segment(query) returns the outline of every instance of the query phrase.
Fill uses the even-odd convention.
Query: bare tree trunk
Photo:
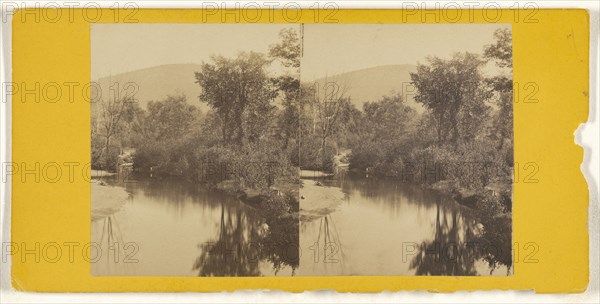
[[[325,161],[326,153],[325,149],[326,145],[326,136],[322,137],[321,148],[322,153],[321,162],[321,170],[324,171],[325,171]]]

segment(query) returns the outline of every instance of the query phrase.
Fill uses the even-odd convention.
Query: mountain
[[[341,90],[346,87],[344,95],[349,96],[352,102],[358,109],[362,109],[362,105],[369,101],[376,101],[385,95],[389,95],[393,93],[403,93],[404,88],[406,88],[405,101],[410,106],[421,112],[424,108],[415,102],[413,97],[414,89],[410,84],[411,80],[410,73],[416,71],[416,65],[391,65],[381,66],[353,71],[315,80],[321,90],[326,89],[326,82],[336,82]]]
[[[187,97],[188,102],[198,107],[205,113],[209,107],[198,99],[201,89],[195,82],[194,72],[199,71],[201,64],[168,64],[137,70],[99,79],[94,82],[99,83],[103,96],[111,96],[115,90],[114,84],[118,83],[121,96],[136,89],[135,98],[144,109],[148,102],[162,100],[168,95],[183,94]],[[362,105],[368,101],[378,101],[382,96],[397,92],[401,92],[406,85],[410,83],[410,73],[416,70],[416,65],[387,65],[348,72],[329,77],[315,80],[322,89],[326,82],[334,81],[347,88],[345,95],[350,97],[352,102],[358,109],[362,109]],[[406,103],[420,112],[423,106],[416,104],[410,94],[407,94]],[[127,83],[136,84],[129,88],[125,87]],[[111,84],[113,84],[113,88],[111,92]]]
[[[194,72],[200,71],[202,65],[198,64],[168,64],[137,70],[95,80],[99,84],[103,96],[111,96],[116,89],[111,90],[110,85],[117,83],[121,96],[135,91],[135,98],[144,109],[149,101],[158,101],[163,99],[168,95],[184,94],[187,98],[188,102],[200,108],[204,113],[208,109],[207,105],[199,101],[198,96],[201,91],[199,85],[195,83],[195,79]],[[134,85],[127,89],[127,83],[133,83]]]

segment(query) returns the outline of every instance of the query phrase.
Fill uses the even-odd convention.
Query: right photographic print
[[[512,275],[512,247],[513,111],[512,45],[511,25],[498,24],[426,25],[362,24],[305,24],[301,31],[301,84],[299,102],[298,157],[295,161],[300,169],[299,210],[300,260],[298,274],[303,276],[396,275],[467,276],[482,275]]]

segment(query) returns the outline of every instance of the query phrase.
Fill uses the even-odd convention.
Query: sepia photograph
[[[121,24],[91,24],[91,242],[104,254],[91,261],[91,274],[98,276],[192,276],[215,277],[305,276],[513,276],[512,211],[514,170],[512,30],[508,24]]]

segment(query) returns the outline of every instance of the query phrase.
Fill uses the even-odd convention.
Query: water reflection
[[[300,262],[300,275],[451,275],[464,276],[498,274],[509,274],[512,262],[510,223],[498,223],[487,219],[481,212],[461,206],[445,196],[418,186],[403,184],[388,180],[356,177],[349,174],[343,174],[337,179],[319,179],[324,186],[338,188],[345,198],[343,203],[332,213],[319,219],[301,221],[301,248],[308,248]],[[327,264],[323,258],[324,251],[328,253],[330,260]],[[494,271],[500,268],[506,271]]]
[[[280,197],[275,201],[269,201],[260,205],[260,207],[268,229],[261,243],[261,257],[272,263],[276,275],[283,269],[291,269],[291,275],[295,275],[299,264],[300,251],[299,242],[299,221],[298,217],[299,203],[297,194],[291,194]],[[288,207],[284,209],[279,209],[283,205]],[[282,204],[283,200],[286,203]]]
[[[198,270],[200,276],[257,276],[261,274],[258,266],[260,249],[254,248],[259,245],[262,230],[260,232],[261,220],[257,217],[249,217],[239,208],[233,208],[221,204],[221,212],[218,236],[215,240],[200,245],[202,252],[194,264],[194,270]]]
[[[475,268],[476,256],[472,246],[468,246],[474,239],[474,234],[473,230],[474,224],[473,220],[466,224],[464,217],[455,209],[441,213],[440,208],[444,208],[438,204],[436,209],[435,230],[435,234],[432,241],[426,241],[421,244],[418,252],[411,262],[411,269],[415,269],[415,275],[442,275],[469,276],[478,274]]]
[[[102,219],[97,220],[92,223],[92,231],[96,230],[96,236],[92,241],[90,248],[89,258],[92,262],[92,273],[95,275],[132,275],[134,272],[133,267],[136,262],[135,255],[138,249],[136,244],[130,241],[126,238],[121,230],[118,219],[113,214]]]
[[[330,215],[326,215],[319,220],[319,229],[314,242],[310,248],[312,250],[315,266],[322,262],[323,267],[328,271],[333,271],[344,272],[349,268],[345,264],[345,260],[344,245],[340,239],[340,235],[335,224],[335,220]]]
[[[239,208],[235,209],[229,208],[222,205],[219,235],[215,241],[200,245],[203,251],[194,264],[194,269],[199,271],[200,276],[260,276],[259,261],[269,261],[276,276],[283,269],[291,269],[291,275],[294,275],[299,262],[298,231],[298,219],[286,210],[282,212],[269,212],[270,208],[261,203],[260,208],[254,212],[261,215],[257,217],[249,217],[247,213],[243,214]]]
[[[289,256],[282,256],[281,245],[273,245],[273,249],[267,250],[267,243],[281,234],[293,239],[295,234],[277,231],[275,220],[267,218],[255,209],[244,204],[234,197],[218,191],[207,190],[203,185],[196,185],[185,181],[172,179],[158,180],[141,179],[122,184],[131,197],[120,211],[108,217],[92,222],[92,242],[106,243],[108,234],[111,241],[116,240],[122,243],[133,243],[140,248],[132,258],[138,261],[134,263],[124,263],[122,258],[116,263],[97,262],[92,264],[92,274],[97,275],[158,275],[181,276],[255,276],[292,275],[298,261],[293,262],[294,250],[287,250]],[[297,251],[298,236],[296,219],[295,247]],[[118,185],[117,181],[105,179],[106,184]]]
[[[332,212],[300,222],[297,215],[300,208],[297,197],[278,196],[252,207],[241,202],[233,196],[179,180],[139,180],[121,185],[132,195],[122,210],[92,223],[92,241],[101,245],[103,254],[109,252],[112,243],[133,243],[138,247],[136,253],[121,246],[118,259],[113,255],[103,255],[101,260],[92,264],[92,273],[96,275],[239,276],[281,276],[358,275],[502,275],[511,273],[511,217],[494,217],[483,211],[464,208],[446,197],[420,187],[383,180],[366,179],[342,173],[337,179],[320,179],[323,185],[339,192],[337,197],[343,198]],[[137,261],[133,263],[124,263],[124,257]]]

